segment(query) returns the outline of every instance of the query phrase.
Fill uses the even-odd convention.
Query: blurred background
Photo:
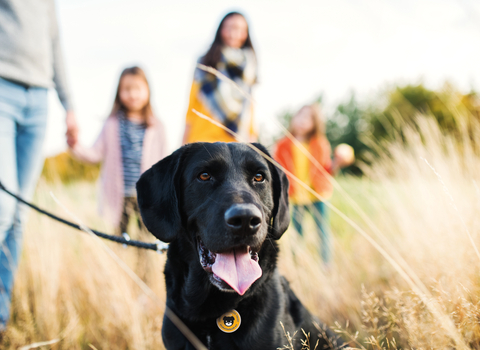
[[[347,142],[354,147],[358,161],[335,181],[335,191],[329,203],[333,251],[332,265],[325,267],[318,254],[319,240],[312,220],[306,222],[303,238],[292,229],[280,239],[280,269],[304,304],[357,349],[480,349],[480,219],[480,100],[480,3],[473,0],[426,0],[382,1],[378,0],[296,1],[267,0],[219,1],[93,0],[57,0],[57,9],[68,76],[82,141],[91,146],[111,109],[120,72],[127,66],[139,65],[147,71],[155,111],[166,127],[170,152],[180,146],[196,59],[208,49],[220,20],[228,11],[237,10],[246,14],[259,64],[259,82],[253,93],[261,141],[270,147],[283,133],[273,120],[286,123],[302,105],[320,100],[327,120],[327,135],[332,146]],[[149,299],[96,241],[33,212],[29,220],[12,303],[12,320],[1,347],[15,349],[38,341],[55,340],[54,349],[162,349],[161,331],[165,297],[163,255],[108,245],[155,293],[161,302]],[[50,95],[51,110],[45,153],[48,158],[33,202],[63,217],[68,215],[50,196],[51,192],[86,224],[106,233],[114,230],[96,213],[98,168],[74,161],[66,152],[64,113],[53,90]],[[152,242],[153,236],[142,236],[131,222],[132,237]]]
[[[208,50],[220,20],[229,11],[238,10],[246,14],[259,64],[259,83],[254,91],[255,115],[263,141],[269,144],[271,136],[278,132],[271,121],[321,97],[326,115],[339,127],[330,137],[338,137],[348,123],[353,103],[362,110],[372,106],[382,111],[390,102],[389,96],[398,87],[422,85],[414,91],[410,88],[407,94],[420,103],[429,102],[428,90],[440,91],[448,81],[451,90],[464,95],[475,91],[480,83],[480,4],[472,0],[407,0],[402,2],[373,0],[351,1],[241,1],[180,1],[172,2],[149,0],[57,0],[57,10],[68,76],[76,113],[81,129],[81,140],[88,145],[92,144],[110,110],[121,70],[126,66],[139,65],[145,69],[152,89],[152,99],[156,113],[168,129],[168,144],[171,151],[180,146],[191,83],[196,59]],[[65,150],[63,114],[52,92],[50,122],[45,152],[49,157]],[[358,122],[361,132],[369,126]]]

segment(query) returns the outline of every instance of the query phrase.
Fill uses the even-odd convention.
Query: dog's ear
[[[179,149],[154,165],[150,169],[143,173],[136,185],[138,203],[143,221],[148,230],[156,237],[162,241],[167,242],[173,241],[182,227],[180,213],[178,195],[179,188],[177,180],[181,175],[181,162],[183,151],[185,147]]]
[[[271,219],[271,225],[270,232],[274,239],[279,239],[287,229],[290,222],[290,218],[288,196],[289,182],[287,177],[283,171],[278,168],[268,160],[267,160],[272,179],[274,206]],[[252,144],[260,150],[271,157],[268,151],[263,145],[256,143]]]

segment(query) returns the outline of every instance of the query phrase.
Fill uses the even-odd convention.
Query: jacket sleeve
[[[272,154],[274,160],[278,162],[279,164],[283,166],[282,161],[281,163],[279,148],[279,143],[277,142],[274,147]]]
[[[95,164],[103,161],[105,156],[106,146],[106,131],[108,122],[106,122],[100,134],[95,142],[92,147],[87,147],[79,143],[74,147],[70,149],[71,152],[74,157],[80,160],[88,163]]]
[[[64,64],[64,60],[58,27],[57,17],[53,0],[52,1],[50,12],[51,30],[53,65],[53,80],[55,84],[55,88],[57,92],[59,99],[63,106],[67,111],[72,109],[72,104],[69,90],[67,82],[66,74]]]
[[[159,140],[160,146],[160,159],[163,159],[167,154],[167,145],[166,134],[164,124],[160,121],[158,121],[159,125],[158,126],[158,130],[157,132]]]
[[[282,140],[278,141],[275,146],[273,152],[273,157],[281,166],[287,170],[290,170],[286,159],[287,155],[286,148],[286,146],[283,138]]]
[[[331,155],[332,151],[330,143],[326,137],[321,138],[321,147],[322,153],[320,161],[320,163],[324,168],[325,170],[331,174],[332,174],[332,162]]]

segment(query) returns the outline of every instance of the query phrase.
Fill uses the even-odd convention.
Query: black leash
[[[91,229],[88,229],[96,235],[102,238],[118,243],[139,248],[153,250],[162,253],[168,249],[168,245],[158,240],[154,243],[148,243],[139,241],[131,240],[127,234],[122,237],[118,236],[110,235]],[[61,218],[38,207],[26,201],[22,198],[6,189],[0,181],[0,189],[2,190],[22,203],[26,205],[40,213],[45,215],[53,219],[71,227],[79,230],[83,230],[81,226]]]

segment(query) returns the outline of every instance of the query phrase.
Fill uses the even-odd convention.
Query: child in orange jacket
[[[290,132],[302,145],[328,174],[333,175],[341,168],[352,164],[354,160],[353,154],[347,155],[337,151],[332,162],[331,155],[331,146],[325,135],[325,124],[322,120],[318,105],[305,105],[293,117],[290,123]],[[286,137],[277,142],[274,154],[274,158],[287,170],[326,200],[330,198],[333,192],[333,185],[323,171],[307,157],[303,150],[296,146],[290,138]],[[321,255],[325,263],[329,263],[331,256],[331,241],[328,226],[327,212],[325,203],[309,192],[292,178],[287,175],[290,181],[289,194],[292,207],[292,223],[299,234],[303,235],[302,223],[305,212],[309,212],[314,219],[321,242]]]

